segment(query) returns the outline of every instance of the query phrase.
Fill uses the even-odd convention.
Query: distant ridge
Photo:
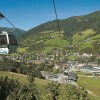
[[[16,29],[12,28],[4,27],[0,27],[0,32],[3,31],[7,31],[9,34],[9,32],[13,33],[16,37],[17,38],[19,38],[21,35]],[[26,33],[27,32],[19,28],[16,28],[23,34],[24,34]]]
[[[25,37],[33,44],[35,48],[31,47],[24,38],[24,40],[21,40],[21,47],[24,47],[24,50],[31,52],[37,51],[39,50],[43,52],[50,52],[54,49],[56,48],[58,49],[65,48],[65,50],[70,51],[68,48],[73,47],[71,50],[76,50],[80,52],[86,52],[99,53],[100,49],[100,48],[97,47],[100,47],[100,10],[97,11],[86,15],[79,16],[75,16],[65,19],[60,19],[59,21],[61,29],[61,33],[62,35],[59,34],[57,25],[56,20],[50,21],[49,21],[31,29],[26,32]],[[63,47],[61,44],[61,39],[62,37]]]
[[[62,30],[64,31],[64,35],[67,36],[74,35],[74,33],[77,33],[75,32],[81,31],[85,29],[91,28],[95,30],[95,29],[99,28],[100,22],[100,10],[97,11],[86,15],[80,16],[76,16],[65,19],[59,20],[60,25],[61,29]],[[27,31],[28,36],[32,34],[33,34],[37,33],[35,34],[45,31],[58,31],[58,26],[57,28],[56,20],[52,20],[54,21],[50,21],[46,23],[44,23],[38,26]]]

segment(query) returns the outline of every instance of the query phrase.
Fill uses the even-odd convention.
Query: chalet
[[[59,69],[61,66],[57,64],[55,64],[54,67],[55,69]]]
[[[32,64],[41,64],[45,61],[41,60],[31,60],[27,62],[27,64],[31,63]]]
[[[46,79],[49,80],[53,81],[58,82],[59,74],[50,74],[46,76]]]
[[[96,57],[97,59],[100,58],[100,55],[97,55]]]
[[[90,72],[93,68],[93,66],[86,65],[79,68],[81,69],[78,69],[82,72]]]
[[[68,80],[70,80],[76,82],[78,78],[77,74],[73,73],[74,72],[69,72],[68,75]]]
[[[89,58],[93,56],[92,54],[83,53],[82,57],[84,58],[85,57]]]
[[[66,81],[70,81],[68,80],[76,82],[78,78],[77,74],[76,74],[72,72],[65,71],[64,74],[64,79],[65,77]]]

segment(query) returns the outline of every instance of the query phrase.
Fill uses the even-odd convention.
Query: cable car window
[[[9,44],[13,45],[17,45],[17,41],[15,37],[13,35],[9,35]]]
[[[7,44],[7,40],[6,35],[0,35],[0,45],[6,45]]]

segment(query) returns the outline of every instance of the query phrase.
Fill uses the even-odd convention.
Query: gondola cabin
[[[8,34],[7,32],[3,31],[2,32],[0,35],[0,54],[7,54],[14,53],[16,50],[18,46],[17,40],[16,39],[14,35],[12,34]]]

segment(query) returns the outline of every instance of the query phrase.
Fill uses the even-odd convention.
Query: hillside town
[[[39,65],[44,64],[44,66],[49,65],[51,65],[53,70],[52,71],[40,70],[41,75],[47,80],[55,81],[61,83],[76,82],[78,78],[77,72],[83,73],[87,74],[86,73],[90,74],[89,73],[94,77],[99,76],[100,74],[100,55],[95,55],[87,53],[83,53],[75,52],[70,53],[59,51],[58,49],[54,49],[56,50],[53,50],[51,54],[41,53],[35,53],[34,55],[30,54],[19,54],[16,56],[0,56],[0,59],[6,58],[7,59],[18,62],[18,63],[22,63],[22,61],[24,65],[29,66],[27,65],[31,66],[35,64],[35,65]]]
[[[0,3],[0,100],[100,100],[100,0],[1,0]]]

